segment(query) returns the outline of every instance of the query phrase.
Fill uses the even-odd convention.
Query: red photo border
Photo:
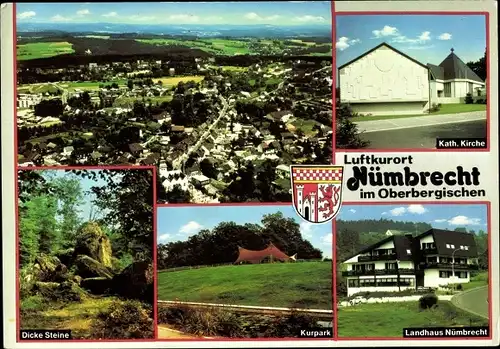
[[[392,341],[396,340],[401,341],[441,341],[466,340],[485,341],[493,339],[492,304],[492,299],[491,248],[491,201],[479,201],[475,202],[465,201],[446,201],[448,202],[432,201],[382,202],[350,202],[343,202],[341,206],[371,206],[375,205],[380,206],[391,206],[398,205],[398,206],[415,204],[424,205],[485,205],[487,209],[486,211],[487,219],[487,229],[488,236],[487,240],[488,254],[488,316],[489,337],[430,337],[414,338],[392,337],[342,337],[338,336],[338,317],[337,312],[338,310],[337,303],[335,303],[335,327],[337,334],[336,341],[358,341],[383,340]],[[336,246],[336,230],[334,233],[334,246]],[[336,296],[336,282],[333,288]],[[335,266],[335,275],[337,274],[337,270]]]
[[[336,27],[335,17],[340,16],[365,16],[388,15],[435,15],[450,16],[481,15],[485,16],[486,44],[486,69],[487,73],[486,82],[486,96],[487,100],[486,109],[486,139],[487,147],[482,149],[472,148],[448,149],[422,148],[393,148],[371,149],[361,148],[357,149],[353,148],[345,149],[341,149],[340,152],[370,152],[374,153],[387,152],[409,152],[430,153],[453,152],[489,152],[491,148],[491,129],[490,125],[491,107],[490,96],[491,92],[490,81],[490,21],[489,12],[479,11],[399,11],[340,11],[334,12],[333,27]],[[337,66],[334,66],[334,97],[333,101],[334,105],[332,117],[335,125],[336,115],[336,81],[338,78]],[[336,37],[334,37],[333,45],[335,50]]]

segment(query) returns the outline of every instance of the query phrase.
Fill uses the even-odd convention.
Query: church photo
[[[349,121],[355,124],[357,132],[361,140],[358,146],[346,145],[337,140],[337,148],[396,149],[435,149],[439,147],[437,139],[458,138],[476,138],[487,139],[488,97],[486,19],[484,15],[402,15],[338,15],[336,21],[337,32],[336,51],[337,72],[336,107],[337,124]]]

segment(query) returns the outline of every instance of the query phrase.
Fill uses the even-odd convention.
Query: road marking
[[[363,130],[359,132],[363,133],[367,133],[382,132],[397,130],[413,128],[417,128],[424,127],[449,124],[454,124],[470,122],[477,121],[485,120],[486,122],[486,119],[482,117],[483,118],[478,118],[465,120],[455,121],[450,121],[437,123],[433,123],[422,125],[415,125],[401,126],[393,128],[388,128],[372,130]]]

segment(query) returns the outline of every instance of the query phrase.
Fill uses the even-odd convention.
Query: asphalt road
[[[488,293],[488,286],[476,288],[461,293],[457,295],[452,298],[452,303],[456,306],[471,313],[482,317],[487,319],[489,316]]]
[[[436,145],[436,138],[486,138],[486,119],[467,122],[453,123],[429,126],[424,126],[383,131],[379,131],[365,132],[361,134],[361,138],[371,143],[366,149],[395,149],[416,148],[433,149]]]

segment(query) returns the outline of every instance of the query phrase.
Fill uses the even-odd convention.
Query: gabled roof
[[[434,79],[440,80],[444,80],[444,68],[442,67],[431,64],[427,64],[430,71]]]
[[[467,79],[483,83],[485,82],[479,77],[452,51],[440,64],[439,67],[443,68],[444,74],[444,80],[455,79]]]
[[[436,246],[438,255],[447,256],[451,256],[456,249],[454,256],[459,257],[463,257],[476,258],[478,254],[477,247],[474,234],[469,233],[436,229],[431,229],[416,237],[417,240],[429,235],[432,235]],[[459,246],[468,246],[468,250],[461,250]],[[455,246],[455,248],[446,248],[447,243]]]
[[[371,251],[383,245],[388,242],[393,241],[395,250],[396,256],[400,261],[407,261],[412,260],[412,256],[407,253],[407,250],[412,250],[412,240],[408,236],[404,235],[402,236],[398,235],[394,235],[386,238],[374,244],[367,247],[345,259],[344,262],[360,254],[363,254]]]
[[[345,67],[357,61],[378,49],[384,46],[390,49],[406,58],[415,63],[427,69],[429,68],[424,64],[415,59],[396,49],[388,44],[384,42],[383,42],[370,50],[366,52],[354,59],[338,67],[339,71]]]

